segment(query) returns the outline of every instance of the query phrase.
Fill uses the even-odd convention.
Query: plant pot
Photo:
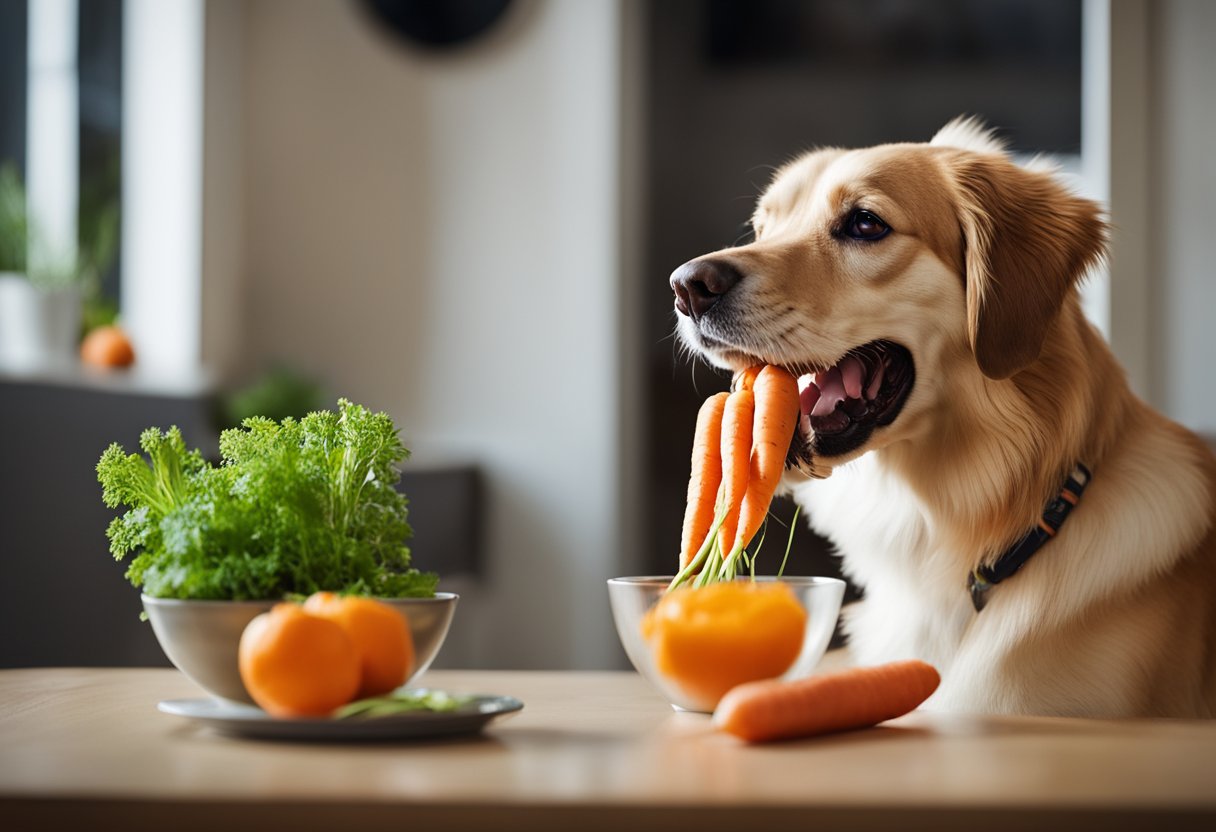
[[[238,645],[244,629],[254,617],[271,609],[277,601],[215,601],[154,598],[145,594],[141,598],[159,644],[171,662],[189,678],[209,693],[220,698],[254,704],[241,681],[238,664]],[[415,650],[415,666],[407,682],[417,679],[431,664],[444,641],[459,597],[453,593],[439,592],[432,598],[379,599],[399,610],[407,619]]]
[[[9,272],[0,274],[0,360],[19,365],[76,362],[80,331],[82,303],[79,289],[74,286],[55,289],[43,289],[32,284],[24,275]]]

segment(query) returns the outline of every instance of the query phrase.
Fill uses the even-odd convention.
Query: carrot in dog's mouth
[[[851,350],[833,366],[815,373],[802,375],[799,379],[801,417],[791,454],[795,459],[809,455],[829,457],[841,455],[856,449],[867,441],[875,428],[891,424],[898,415],[913,386],[915,374],[911,352],[894,342],[878,340]]]

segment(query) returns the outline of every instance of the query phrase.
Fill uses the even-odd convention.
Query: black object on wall
[[[415,469],[405,463],[398,488],[409,500],[409,521],[414,534],[409,541],[412,565],[420,570],[437,572],[441,579],[459,576],[479,576],[482,569],[481,557],[484,513],[483,486],[479,469],[470,465]]]
[[[380,24],[397,37],[414,44],[434,48],[453,48],[475,40],[491,29],[511,4],[511,0],[364,0],[365,5]]]

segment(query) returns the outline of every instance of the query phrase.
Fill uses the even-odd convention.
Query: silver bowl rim
[[[287,603],[286,599],[239,600],[193,599],[161,598],[141,593],[141,600],[146,604],[169,607],[174,606],[203,606],[212,605],[219,606],[224,605],[229,607],[239,605],[255,607],[263,607],[268,604]],[[448,592],[437,592],[430,598],[415,598],[411,597],[397,598],[379,598],[375,599],[389,602],[405,602],[425,604],[445,604],[459,599],[459,594]]]
[[[802,586],[845,586],[845,580],[828,576],[756,575],[754,580],[767,582],[780,581]],[[661,585],[665,586],[673,580],[674,575],[660,576],[630,576],[611,578],[607,580],[609,586],[643,586],[647,587]],[[739,575],[736,580],[750,580],[750,575]]]

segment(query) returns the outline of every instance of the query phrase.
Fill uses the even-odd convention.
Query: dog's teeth
[[[798,377],[797,382],[800,393],[805,390],[808,385],[813,383],[815,379],[815,375],[813,374],[806,374]]]
[[[804,413],[800,419],[800,427],[803,435],[809,437],[812,431],[810,417],[808,414]]]
[[[884,376],[885,362],[878,364],[874,371],[873,376],[865,391],[866,398],[870,400],[874,399],[877,395],[880,389]]]
[[[847,397],[856,399],[861,397],[862,393],[863,375],[864,370],[861,363],[857,357],[850,355],[841,361],[839,365],[845,392]]]
[[[821,394],[820,388],[814,383],[809,381],[800,391],[800,411],[805,416],[810,414],[815,407],[820,398]]]

